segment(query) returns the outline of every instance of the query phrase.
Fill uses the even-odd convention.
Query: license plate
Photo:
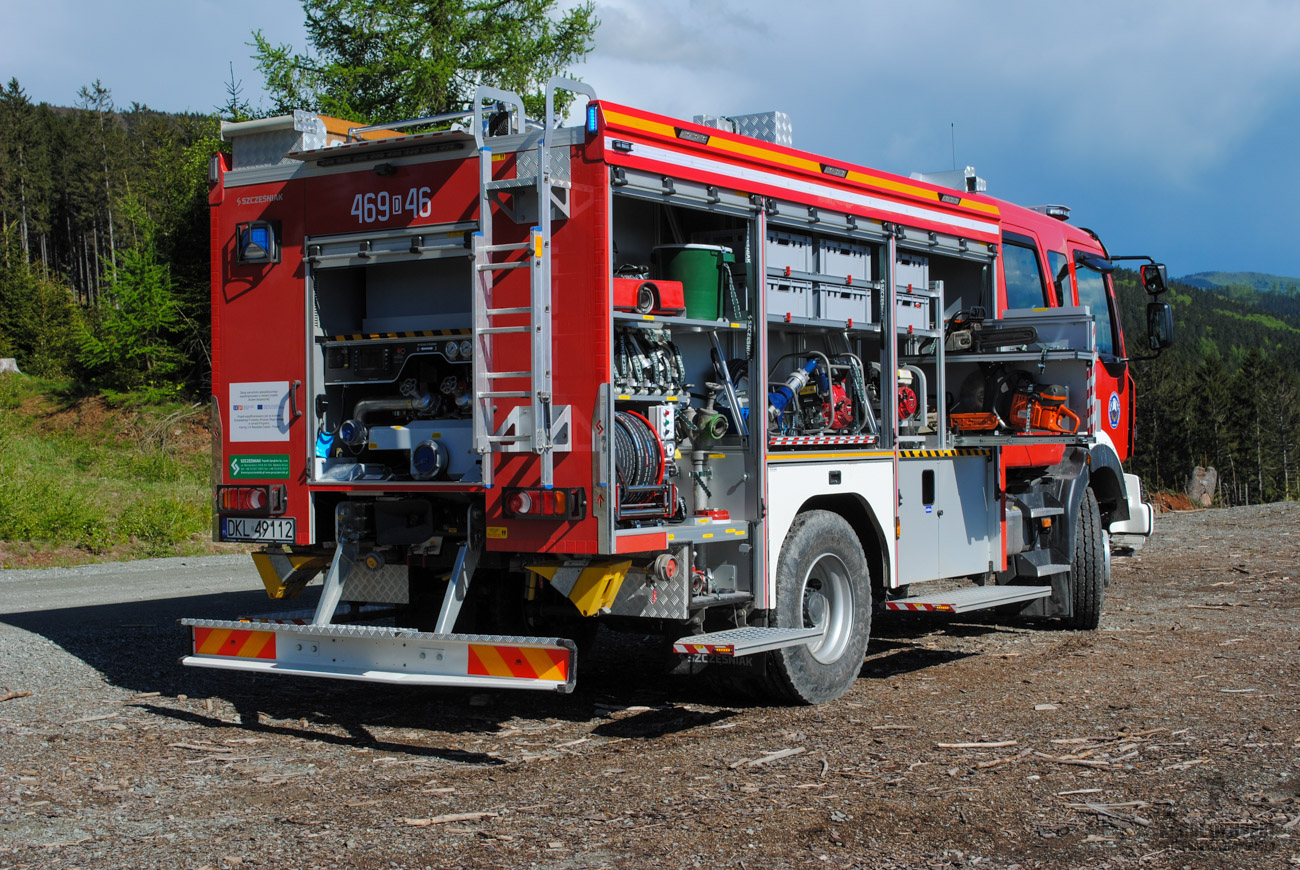
[[[222,540],[291,543],[295,543],[295,518],[245,518],[223,517],[222,522]]]

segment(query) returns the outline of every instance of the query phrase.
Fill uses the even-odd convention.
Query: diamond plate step
[[[823,635],[824,629],[815,627],[796,629],[757,627],[746,627],[683,637],[674,643],[674,652],[687,655],[701,654],[738,657],[816,641]]]
[[[1022,586],[994,586],[978,587],[942,592],[887,601],[885,610],[909,612],[933,612],[964,613],[1009,604],[1023,602],[1050,596],[1052,591],[1052,586]]]

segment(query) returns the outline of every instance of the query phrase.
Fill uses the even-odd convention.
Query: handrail
[[[511,116],[511,132],[519,133],[526,129],[539,129],[546,133],[557,127],[553,117],[556,91],[561,90],[584,94],[590,99],[596,99],[596,93],[591,85],[556,75],[548,81],[546,95],[546,118],[541,122],[526,117],[522,100],[516,93],[486,86],[476,88],[473,109],[392,122],[348,128],[347,141],[356,141],[365,133],[405,128],[473,118],[475,136],[478,147],[483,147],[483,102],[505,103],[515,111]]]
[[[512,119],[513,132],[522,132],[527,122],[525,109],[521,98],[515,93],[486,86],[479,86],[475,92],[473,109],[472,110],[474,119],[473,132],[479,149],[484,148],[483,105],[484,101],[498,102],[506,104],[515,109],[515,113]]]
[[[572,93],[585,95],[591,100],[597,99],[594,87],[586,83],[560,76],[553,76],[547,82],[544,127],[544,145],[548,150],[550,146],[550,132],[558,126],[555,122],[554,111],[555,93],[559,90],[564,90]]]

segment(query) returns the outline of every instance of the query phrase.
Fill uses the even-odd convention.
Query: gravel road
[[[1280,868],[1300,864],[1300,505],[1286,504],[1161,516],[1156,539],[1136,557],[1116,560],[1101,631],[1085,633],[967,618],[903,616],[878,619],[861,678],[842,700],[817,708],[764,707],[719,697],[704,679],[663,676],[657,647],[626,635],[601,634],[570,696],[396,688],[183,669],[189,635],[174,623],[181,616],[231,616],[270,609],[247,556],[230,556],[0,573],[0,817],[0,867],[451,867],[1016,868]]]

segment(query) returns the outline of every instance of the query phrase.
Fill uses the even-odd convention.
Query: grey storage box
[[[905,289],[910,287],[923,290],[929,286],[928,257],[905,251],[899,251],[897,255],[894,283],[900,288]]]
[[[895,328],[900,331],[932,331],[937,329],[937,316],[938,301],[933,295],[907,292],[898,288],[895,292]]]
[[[823,283],[816,286],[815,293],[817,304],[817,318],[824,320],[846,322],[851,321],[856,327],[871,322],[871,314],[874,309],[872,303],[872,288],[868,285],[836,285]]]
[[[770,229],[767,233],[766,248],[766,268],[771,269],[784,270],[788,269],[795,272],[807,273],[813,271],[813,241],[811,236]]]
[[[866,282],[871,279],[871,252],[867,246],[837,239],[824,239],[818,241],[818,264],[817,271],[822,274],[843,279],[850,283]]]
[[[812,282],[798,279],[770,276],[767,280],[767,311],[769,316],[813,317]]]

